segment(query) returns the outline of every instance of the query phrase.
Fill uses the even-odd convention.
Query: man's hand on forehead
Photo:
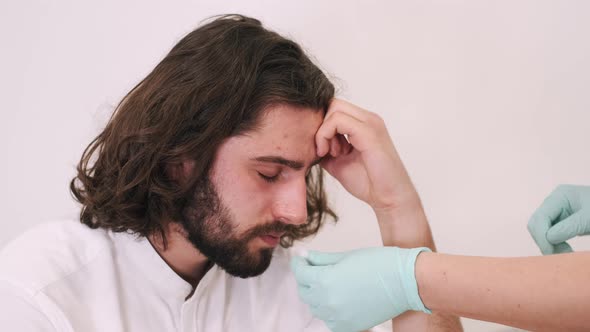
[[[409,198],[415,196],[415,190],[390,137],[384,122],[378,115],[342,100],[334,99],[331,104],[322,124],[315,135],[318,156],[322,158],[321,166],[333,176],[354,196],[366,202],[374,209],[385,209],[394,208],[399,201],[405,201]]]

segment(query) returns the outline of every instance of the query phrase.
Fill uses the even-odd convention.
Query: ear
[[[169,178],[175,181],[180,182],[184,182],[184,180],[190,176],[194,168],[195,162],[194,160],[185,158],[181,162],[168,164],[166,167],[166,173]]]

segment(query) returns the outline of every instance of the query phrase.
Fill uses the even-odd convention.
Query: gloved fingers
[[[332,308],[327,307],[321,302],[322,297],[314,293],[312,289],[305,286],[299,286],[299,293],[301,298],[303,302],[307,304],[312,315],[312,316],[325,322],[332,319],[334,317]],[[318,298],[320,299],[318,302]]]
[[[574,252],[571,246],[566,242],[564,242],[555,245],[554,253],[557,254]]]
[[[310,264],[315,266],[332,265],[338,263],[341,259],[345,257],[346,253],[327,253],[316,251],[309,251],[307,259]]]
[[[539,208],[535,211],[531,219],[532,220],[539,217],[546,219],[553,223],[557,222],[564,211],[569,205],[569,201],[559,186],[555,191],[550,194],[543,202]]]
[[[296,256],[291,259],[291,268],[299,285],[310,286],[315,285],[318,281],[318,276],[321,271],[322,267],[317,267],[309,264],[309,263],[304,257]]]
[[[316,303],[315,298],[318,297],[313,295],[317,295],[317,289],[315,290],[316,292],[310,287],[306,285],[298,284],[298,293],[302,301],[304,302],[311,307],[317,307],[318,304]]]
[[[332,309],[322,305],[310,305],[310,310],[313,316],[324,321],[327,321],[333,319],[333,311]]]
[[[554,192],[550,196],[546,198],[542,204],[533,214],[528,223],[527,227],[530,234],[544,255],[550,254],[554,253],[554,246],[547,240],[547,232],[550,228],[554,220],[555,220],[561,215],[563,203],[563,200],[562,196]]]
[[[336,327],[342,324],[338,321],[334,319],[334,311],[330,308],[320,305],[316,306],[310,306],[310,311],[313,316],[314,317],[323,321],[324,321],[331,331],[342,331]],[[330,323],[334,324],[331,327]]]
[[[538,215],[534,215],[530,220],[528,226],[528,230],[533,239],[541,251],[543,255],[554,254],[554,247],[547,239],[547,233],[551,226],[551,221],[547,218],[543,216]]]
[[[590,209],[581,209],[553,226],[547,231],[547,240],[552,244],[556,244],[564,242],[574,237],[582,235],[586,235],[590,233]]]

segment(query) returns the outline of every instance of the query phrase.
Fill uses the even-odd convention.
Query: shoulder
[[[27,331],[54,332],[58,330],[54,324],[54,320],[50,318],[40,304],[32,297],[24,293],[19,289],[0,281],[0,321],[2,321],[2,327],[8,331]]]
[[[106,231],[91,229],[81,223],[73,221],[59,221],[40,225],[26,232],[12,241],[0,250],[0,280],[14,285],[18,285],[32,292],[36,292],[47,285],[60,279],[80,269],[90,262],[101,253],[110,249],[112,245],[109,237]]]

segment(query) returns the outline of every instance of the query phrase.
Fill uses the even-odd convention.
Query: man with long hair
[[[383,122],[375,115],[334,98],[334,86],[296,43],[262,27],[258,20],[234,14],[214,19],[185,36],[153,70],[123,98],[104,130],[86,147],[69,188],[81,206],[80,223],[66,222],[43,225],[16,239],[0,253],[0,304],[2,319],[14,331],[326,331],[326,324],[312,317],[308,307],[298,298],[297,285],[289,267],[290,251],[286,250],[294,241],[315,234],[327,217],[336,219],[324,193],[322,173],[325,168],[354,195],[370,204],[377,213],[386,245],[433,246],[427,222],[402,225],[404,217],[396,202],[418,204],[413,187],[393,148]],[[455,319],[411,312],[398,320],[399,331],[425,326],[442,329]],[[358,132],[357,118],[370,129]],[[395,221],[400,233],[391,233]]]

